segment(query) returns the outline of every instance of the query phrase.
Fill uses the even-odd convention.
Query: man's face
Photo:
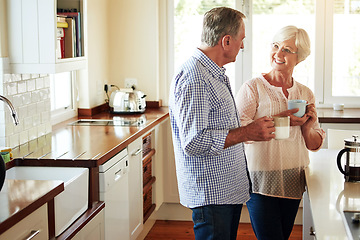
[[[240,49],[244,49],[244,45],[243,41],[245,37],[245,25],[243,22],[240,27],[240,31],[238,32],[237,36],[233,37],[232,38],[230,42],[231,45],[230,46],[228,57],[228,62],[233,62],[235,61]]]

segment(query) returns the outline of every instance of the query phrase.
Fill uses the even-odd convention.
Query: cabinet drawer
[[[47,204],[45,204],[38,209],[16,224],[11,228],[2,234],[0,236],[0,240],[21,240],[26,239],[33,235],[34,237],[29,239],[36,240],[45,240],[49,238],[48,229],[47,206]]]

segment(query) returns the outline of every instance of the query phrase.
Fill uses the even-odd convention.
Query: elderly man
[[[249,141],[267,141],[273,139],[275,128],[271,117],[263,117],[244,127],[241,126],[228,78],[225,74],[224,65],[230,62],[234,62],[240,49],[244,48],[243,40],[245,36],[244,14],[236,10],[225,7],[211,9],[204,16],[201,45],[190,59],[185,62],[175,76],[171,84],[169,105],[177,174],[178,186],[181,204],[193,210],[194,233],[197,240],[207,239],[236,239],[237,232],[242,206],[250,198],[251,186],[242,142]]]

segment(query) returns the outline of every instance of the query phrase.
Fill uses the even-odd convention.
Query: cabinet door
[[[86,68],[86,58],[84,53],[80,54],[76,57],[61,58],[61,52],[66,50],[65,39],[73,35],[68,34],[66,38],[57,35],[57,22],[58,20],[56,10],[57,8],[68,9],[76,9],[79,13],[78,22],[80,22],[74,32],[74,42],[76,42],[76,49],[83,49],[84,43],[86,39],[86,31],[84,31],[86,27],[86,0],[15,0],[7,1],[7,12],[9,52],[10,69],[11,73],[37,73],[53,73],[77,70]],[[60,51],[59,57],[55,54]]]
[[[129,215],[130,239],[135,240],[142,230],[143,226],[143,194],[142,189],[143,191],[142,176],[142,139],[141,137],[128,145],[129,163],[128,169],[129,191]]]
[[[103,209],[89,222],[76,234],[72,240],[103,240],[105,239],[104,228],[104,209]]]
[[[11,228],[2,234],[0,236],[0,240],[11,240],[29,239],[36,240],[46,240],[49,238],[48,229],[47,206],[47,204],[45,204],[16,224]]]
[[[310,203],[309,198],[307,190],[304,194],[303,199],[303,240],[312,240],[316,239],[315,234],[315,230],[312,216]]]

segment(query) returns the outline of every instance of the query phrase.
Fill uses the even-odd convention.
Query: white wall
[[[103,88],[104,84],[109,82],[109,51],[110,51],[108,34],[109,30],[108,17],[108,0],[97,1],[95,0],[88,0],[87,3],[87,27],[87,39],[85,49],[88,61],[88,66],[86,70],[78,71],[79,83],[78,87],[79,93],[79,108],[91,108],[103,104],[105,97]]]
[[[7,27],[6,12],[6,0],[0,0],[0,57],[7,57],[8,53],[7,48],[7,39],[6,35],[7,31],[6,32]]]
[[[147,96],[147,100],[159,100],[159,11],[159,0],[133,0],[129,1],[125,0],[109,0],[109,9],[108,13],[109,29],[109,44],[110,52],[109,56],[110,60],[109,64],[110,68],[110,83],[124,88],[124,78],[136,78],[138,81],[138,90],[142,90]]]
[[[88,32],[87,43],[88,69],[84,71],[79,71],[80,80],[79,89],[80,99],[79,108],[91,108],[103,104],[105,97],[103,89],[104,83],[113,84],[121,88],[125,86],[125,78],[136,78],[138,82],[137,90],[142,90],[147,96],[147,100],[154,101],[161,99],[167,98],[167,86],[159,76],[160,74],[164,75],[166,61],[162,60],[162,66],[160,66],[159,53],[160,37],[159,26],[165,26],[164,17],[160,17],[159,11],[160,7],[166,5],[166,1],[160,0],[134,0],[130,1],[126,0],[106,0],[100,1],[88,0],[87,11]],[[162,49],[167,49],[164,43]],[[162,57],[165,55],[163,50]]]

